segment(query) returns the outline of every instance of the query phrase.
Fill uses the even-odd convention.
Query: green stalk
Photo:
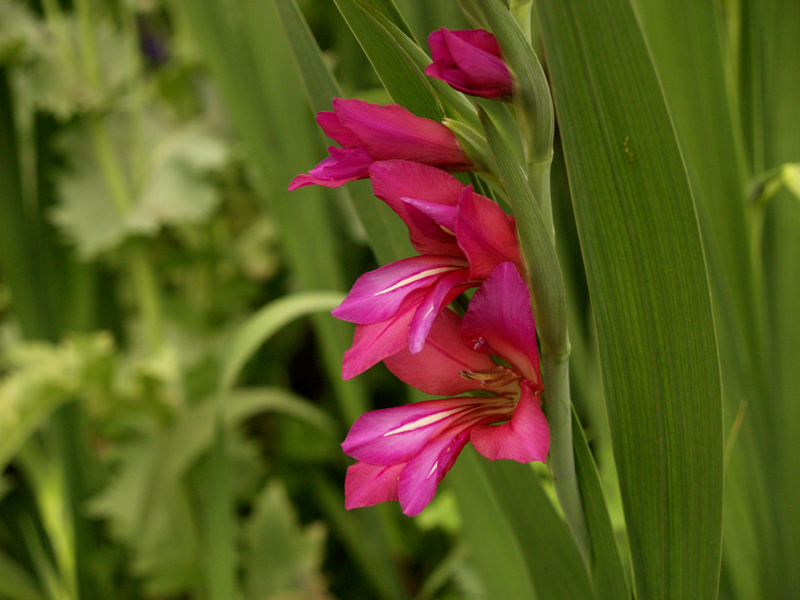
[[[533,309],[540,341],[542,374],[551,441],[549,455],[556,491],[566,519],[584,559],[589,565],[590,541],[576,474],[572,441],[571,401],[569,383],[569,361],[570,347],[566,314],[566,297],[560,264],[555,250],[552,212],[550,208],[549,159],[533,162],[536,167],[527,178],[497,129],[483,110],[478,110],[498,171],[497,176],[504,182],[516,216],[521,251],[526,268],[526,278],[532,291]],[[545,220],[543,205],[548,207],[549,220]],[[534,194],[533,189],[539,190],[539,197]]]
[[[543,348],[541,359],[542,378],[548,384],[545,389],[546,409],[551,438],[549,456],[556,492],[567,522],[574,536],[585,563],[590,565],[590,540],[576,473],[573,447],[572,416],[569,376],[569,348],[562,354],[545,353]]]
[[[576,473],[572,442],[571,399],[569,385],[569,360],[570,348],[566,316],[566,300],[560,266],[555,249],[555,232],[553,223],[550,188],[550,169],[553,155],[554,113],[549,87],[542,67],[530,44],[530,3],[525,0],[512,1],[510,13],[499,0],[471,0],[478,4],[497,38],[515,78],[514,102],[525,154],[525,178],[532,197],[509,189],[509,196],[514,198],[514,209],[520,219],[521,250],[529,272],[534,301],[534,312],[540,333],[542,374],[545,390],[546,409],[551,433],[550,464],[557,494],[569,526],[586,563],[590,564],[590,540]],[[513,164],[510,152],[505,158],[497,157],[497,163]],[[510,177],[502,177],[508,186]],[[549,285],[537,284],[547,281]]]
[[[141,245],[136,243],[129,254],[129,268],[141,316],[144,323],[146,345],[150,352],[156,351],[161,344],[162,336],[162,321],[161,300],[152,266],[148,260]],[[94,115],[90,117],[89,127],[95,154],[112,198],[120,214],[125,215],[133,206],[133,193],[114,145],[107,124],[101,116]],[[91,0],[77,0],[76,5],[80,26],[80,39],[83,62],[84,77],[89,87],[94,91],[100,88],[100,75],[91,5]]]

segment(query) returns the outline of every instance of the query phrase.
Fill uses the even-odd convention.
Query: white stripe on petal
[[[374,294],[376,296],[387,293],[420,280],[427,277],[438,275],[445,272],[457,270],[465,267],[466,265],[453,266],[439,267],[425,270],[405,278],[401,280],[389,287]]]
[[[385,437],[396,434],[415,430],[437,422],[451,415],[464,410],[469,407],[459,407],[436,413],[416,420],[384,433],[382,437]]]
[[[430,478],[435,472],[437,468],[438,464],[438,460],[437,460],[432,467],[430,471],[426,477],[426,479]]]

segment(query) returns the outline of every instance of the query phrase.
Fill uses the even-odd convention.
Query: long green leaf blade
[[[335,0],[337,6],[361,45],[386,89],[395,101],[417,115],[439,121],[443,115],[441,109],[426,83],[420,77],[417,69],[408,62],[398,48],[386,40],[384,31],[367,16],[354,0]]]
[[[587,443],[584,431],[576,415],[573,410],[573,425],[576,468],[582,496],[583,504],[592,545],[591,568],[592,582],[597,598],[604,600],[628,600],[630,596],[622,565],[618,548],[594,459]]]
[[[495,490],[504,490],[496,497],[508,516],[511,526],[521,541],[521,548],[531,574],[538,597],[550,600],[576,600],[593,598],[594,594],[582,559],[571,533],[554,508],[537,478],[533,476],[531,467],[511,461],[500,461],[484,468]]]
[[[632,8],[626,0],[606,0],[589,4],[572,0],[545,0],[537,4],[563,140],[578,227],[596,319],[604,385],[639,598],[654,599],[714,598],[718,587],[722,509],[722,424],[720,379],[707,279],[692,195],[656,75]]]

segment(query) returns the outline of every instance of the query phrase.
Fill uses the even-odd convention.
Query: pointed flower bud
[[[451,31],[443,28],[430,34],[428,41],[434,62],[425,68],[426,75],[445,81],[452,87],[466,94],[486,98],[510,99],[512,92],[512,78],[506,65],[503,61],[500,48],[495,37],[485,30],[463,30]]]

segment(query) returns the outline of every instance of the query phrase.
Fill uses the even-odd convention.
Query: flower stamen
[[[499,366],[493,369],[477,370],[472,371],[466,370],[459,371],[459,375],[464,379],[476,381],[480,382],[481,386],[488,389],[500,388],[510,384],[522,378],[513,371],[503,366]]]

